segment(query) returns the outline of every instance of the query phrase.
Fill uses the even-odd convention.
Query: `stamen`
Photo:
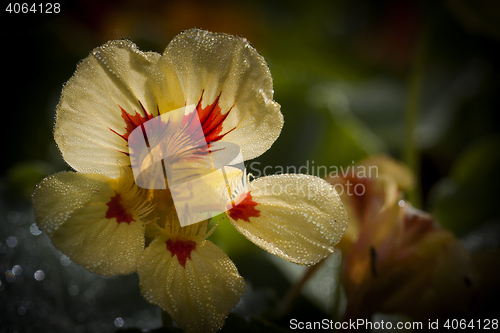
[[[210,236],[211,236],[217,227],[220,220],[201,238],[204,240],[205,240]],[[222,219],[224,219],[223,217]]]
[[[130,210],[136,220],[142,220],[153,211],[157,204],[147,199],[146,195],[143,190],[138,187],[135,183],[132,173],[131,168],[122,166],[120,169],[120,177],[118,180],[119,185],[118,186],[117,193],[119,193],[125,206],[132,207]]]

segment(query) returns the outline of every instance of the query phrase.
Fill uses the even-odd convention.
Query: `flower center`
[[[167,184],[169,174],[175,174],[174,184],[178,184],[202,175],[201,171],[194,172],[207,165],[206,151],[210,150],[211,144],[222,139],[236,127],[223,128],[223,124],[231,111],[232,106],[223,114],[219,101],[222,93],[211,103],[202,108],[203,92],[194,111],[185,114],[178,128],[170,126],[178,126],[177,118],[160,117],[164,114],[157,110],[146,110],[139,100],[142,111],[126,110],[120,107],[124,130],[110,128],[111,131],[119,136],[126,142],[127,146],[122,148],[121,152],[131,157],[131,164],[125,167],[132,166],[144,171],[139,174],[137,179],[132,178],[139,187],[146,189],[148,194],[145,200],[151,203],[154,208],[148,212],[146,224],[146,239],[152,241],[162,229],[171,237],[181,236],[184,238],[203,237],[209,224],[201,223],[188,227],[181,228],[173,204],[171,191],[175,190]],[[132,216],[125,208],[121,201],[119,196],[115,196],[108,204],[109,208],[107,216],[116,217],[118,221],[130,223]],[[127,147],[134,147],[135,141],[133,131],[138,128],[142,128],[141,140],[146,140],[147,150],[138,154],[130,152]],[[181,264],[189,257],[192,246],[188,245],[175,245],[177,241],[171,241],[172,253],[177,255]],[[140,183],[140,176],[144,176],[145,180],[153,179],[151,186]],[[168,156],[161,159],[161,164],[153,156]],[[201,125],[201,132],[192,128]],[[158,187],[157,180],[164,185]]]
[[[209,144],[220,140],[226,135],[236,128],[229,129],[222,133],[223,127],[223,123],[231,111],[232,107],[223,115],[219,102],[222,91],[212,104],[202,107],[203,93],[196,107],[196,112],[186,116],[183,122],[184,129],[188,129],[185,132],[189,133],[189,128],[193,125],[192,116],[197,115],[202,128],[206,143]],[[121,116],[125,123],[125,127],[126,132],[120,135],[115,129],[108,128],[113,132],[123,138],[128,143],[130,134],[138,127],[143,127],[143,124],[156,117],[145,109],[140,101],[139,103],[142,109],[144,116],[135,111],[135,115],[130,114],[120,106]],[[169,124],[160,122],[161,128],[155,128],[155,131],[160,133],[153,133],[157,140],[162,140],[161,134],[165,132]],[[198,141],[200,138],[191,137],[189,141]],[[128,151],[122,151],[123,154],[129,155]],[[184,141],[177,138],[178,143]],[[157,109],[157,115],[160,115],[160,111]],[[185,146],[190,146],[184,142]]]

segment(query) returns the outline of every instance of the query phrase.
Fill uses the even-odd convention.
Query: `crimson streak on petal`
[[[136,111],[133,116],[128,113],[120,106],[121,112],[122,112],[121,117],[124,119],[126,127],[125,126],[126,132],[125,134],[120,134],[114,130],[110,128],[110,130],[124,139],[128,142],[129,136],[133,130],[142,124],[154,118],[152,115],[147,112],[141,104],[141,106],[145,115],[143,116]]]
[[[185,268],[186,263],[187,259],[191,259],[191,253],[196,247],[196,242],[189,240],[181,240],[177,238],[173,240],[169,238],[166,242],[167,250],[170,251],[172,258],[175,254],[178,260],[181,265]]]
[[[128,224],[134,220],[133,215],[127,212],[126,208],[123,206],[122,202],[121,195],[115,191],[115,196],[111,197],[109,202],[107,203],[108,209],[105,216],[107,219],[116,218],[117,223],[121,223],[124,222]]]
[[[252,198],[251,192],[248,192],[243,200],[234,207],[227,211],[229,215],[234,221],[241,219],[247,222],[250,222],[250,217],[259,217],[261,212],[254,207],[258,205]]]
[[[222,114],[222,111],[219,105],[219,101],[222,91],[213,103],[208,105],[204,108],[201,107],[203,96],[203,94],[197,106],[197,111],[200,121],[205,137],[205,139],[208,144],[212,142],[218,141],[224,137],[227,134],[234,130],[235,128],[229,130],[222,134],[221,133],[223,128],[223,123],[231,111],[232,107],[224,114]]]

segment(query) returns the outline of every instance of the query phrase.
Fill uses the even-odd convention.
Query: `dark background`
[[[274,79],[275,100],[281,104],[285,122],[282,134],[270,150],[256,160],[261,166],[302,166],[313,161],[316,166],[347,166],[369,155],[384,153],[409,163],[417,175],[418,188],[410,197],[415,205],[433,214],[439,224],[453,231],[471,252],[499,247],[499,216],[500,124],[499,120],[500,94],[500,2],[487,0],[411,1],[338,0],[334,1],[258,1],[237,3],[226,1],[145,1],[62,1],[60,14],[10,13],[5,11],[9,2],[2,2],[1,13],[2,68],[1,137],[3,150],[0,166],[0,327],[8,332],[72,331],[79,332],[114,331],[114,318],[123,317],[126,327],[155,328],[161,326],[160,312],[141,298],[135,275],[105,279],[86,272],[53,249],[47,236],[36,231],[30,201],[36,183],[48,175],[69,168],[61,158],[52,136],[55,110],[63,84],[70,78],[78,63],[94,48],[111,39],[130,38],[143,50],[162,52],[170,40],[181,31],[193,27],[245,36],[266,59]],[[294,278],[261,251],[235,234],[220,228],[231,237],[214,235],[216,241],[234,261],[247,283],[247,292],[236,311],[239,315],[263,317],[285,293]],[[307,318],[326,318],[328,305],[301,297],[296,312]],[[18,264],[23,270],[12,283],[7,280],[8,271]],[[44,281],[33,279],[36,270],[45,271]],[[412,109],[416,111],[416,123],[408,122]]]

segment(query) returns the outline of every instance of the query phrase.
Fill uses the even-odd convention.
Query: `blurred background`
[[[130,38],[144,51],[162,52],[172,38],[183,30],[195,27],[242,36],[248,39],[266,59],[274,80],[275,100],[280,103],[285,122],[282,134],[270,150],[252,163],[253,170],[270,166],[302,166],[313,161],[316,166],[348,166],[374,154],[387,154],[407,164],[416,176],[416,187],[406,197],[417,207],[433,215],[437,224],[453,232],[469,253],[494,253],[488,266],[492,276],[499,276],[500,214],[498,210],[500,178],[496,174],[500,168],[500,46],[500,2],[487,0],[405,1],[394,0],[268,1],[235,2],[229,1],[82,1],[62,1],[59,14],[7,13],[5,1],[1,9],[3,100],[4,129],[1,133],[4,151],[0,168],[0,326],[3,332],[110,332],[127,329],[157,329],[162,326],[160,310],[141,298],[136,275],[105,278],[89,273],[53,248],[47,235],[36,228],[30,198],[37,183],[46,176],[69,168],[62,159],[53,139],[55,110],[63,84],[71,77],[79,61],[87,56],[92,49],[111,39]],[[222,224],[212,238],[233,260],[247,283],[245,296],[226,322],[225,331],[264,330],[278,332],[288,327],[289,319],[320,320],[342,312],[342,295],[336,274],[341,264],[340,254],[333,255],[305,285],[286,315],[277,315],[283,300],[307,269],[273,258]],[[495,282],[489,285],[491,295],[498,295],[498,286]]]

